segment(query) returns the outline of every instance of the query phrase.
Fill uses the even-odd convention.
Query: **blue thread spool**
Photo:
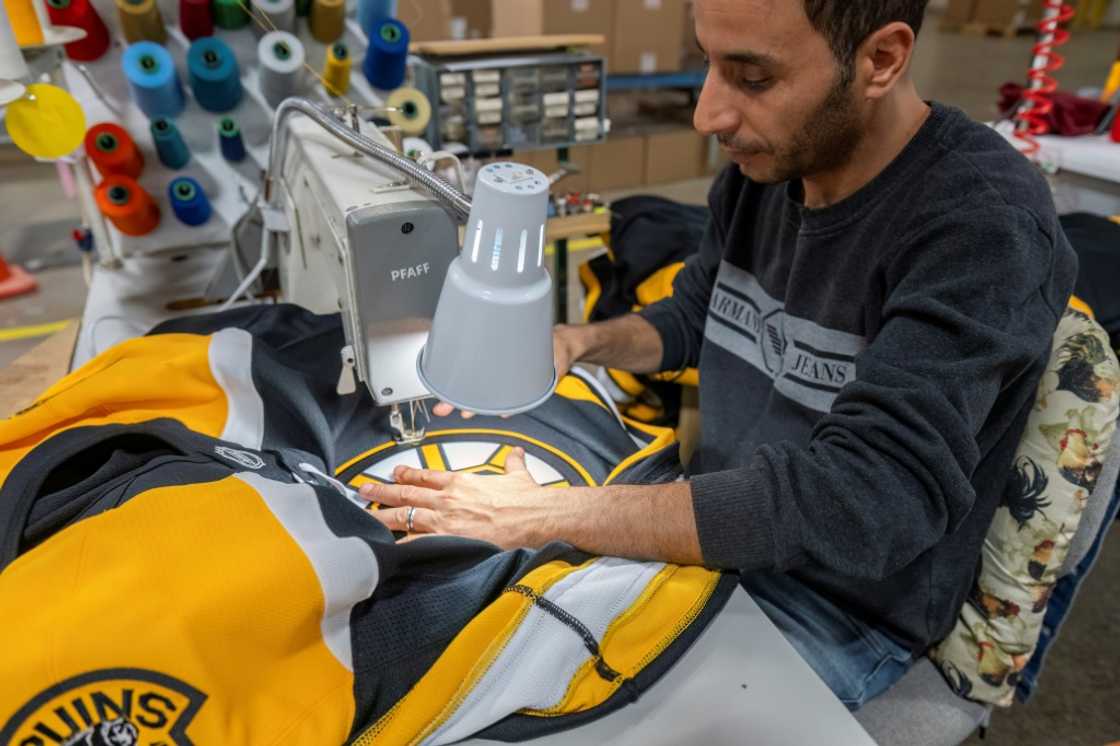
[[[182,88],[170,53],[163,47],[155,42],[141,41],[129,45],[122,58],[122,69],[129,82],[133,97],[139,107],[149,119],[174,117],[181,112],[185,104]]]
[[[370,84],[376,89],[391,90],[398,88],[404,82],[410,34],[407,27],[397,19],[390,18],[378,22],[369,37],[369,44],[363,66],[363,71]]]
[[[164,117],[151,121],[150,130],[159,159],[164,166],[171,169],[180,169],[190,160],[190,152],[175,124]]]
[[[201,107],[212,112],[226,112],[237,106],[242,96],[242,89],[237,61],[231,49],[222,41],[215,37],[203,37],[192,43],[188,52],[187,59],[189,83],[195,98]]]
[[[168,187],[168,195],[173,210],[177,218],[183,223],[190,226],[195,226],[203,224],[210,218],[212,211],[211,206],[199,183],[195,179],[188,177],[180,177],[173,180]]]
[[[245,159],[246,151],[239,128],[235,121],[229,117],[225,117],[219,122],[218,127],[219,140],[221,153],[226,160],[232,162],[239,162]]]
[[[377,23],[383,20],[395,17],[397,9],[397,0],[359,0],[358,7],[358,18],[361,29],[368,37],[372,37],[373,30]]]

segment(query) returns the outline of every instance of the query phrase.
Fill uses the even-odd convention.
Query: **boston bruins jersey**
[[[539,484],[558,487],[602,485],[616,483],[654,483],[674,480],[679,474],[679,459],[672,431],[624,420],[608,395],[593,376],[578,369],[559,383],[555,396],[535,411],[507,419],[477,416],[466,420],[459,415],[433,419],[422,445],[402,447],[393,440],[386,417],[361,414],[348,419],[335,448],[342,462],[338,469],[339,478],[356,487],[368,481],[391,482],[393,470],[397,465],[485,474],[504,474],[505,458],[515,446],[525,449],[527,468]]]
[[[177,323],[108,351],[48,390],[32,407],[0,425],[0,609],[6,632],[0,639],[0,744],[127,743],[449,743],[474,734],[514,741],[573,726],[616,709],[642,692],[683,653],[734,589],[735,578],[696,568],[588,556],[564,544],[514,552],[451,536],[398,544],[349,485],[386,477],[388,464],[406,462],[491,473],[501,471],[508,446],[530,444],[531,470],[538,481],[558,485],[676,477],[671,436],[620,420],[591,381],[570,378],[543,410],[507,420],[447,420],[415,449],[403,449],[385,440],[384,417],[365,397],[334,395],[341,330],[337,317],[315,317],[290,307],[268,307]]]
[[[660,197],[636,196],[612,204],[610,247],[607,252],[580,266],[579,277],[585,293],[584,318],[586,322],[604,321],[634,312],[672,295],[674,280],[688,258],[697,252],[711,213],[707,207],[684,205]],[[661,374],[639,375],[616,369],[603,368],[598,375],[628,418],[649,423],[675,425],[679,418],[683,385],[696,387],[700,378],[695,368]]]

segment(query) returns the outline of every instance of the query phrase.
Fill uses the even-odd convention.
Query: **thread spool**
[[[403,139],[401,151],[403,155],[405,155],[413,160],[418,161],[433,154],[434,149],[425,139],[418,137],[407,137]]]
[[[191,41],[212,35],[214,28],[213,17],[210,0],[180,0],[179,4],[180,26],[184,35]]]
[[[394,91],[386,100],[386,105],[389,109],[388,118],[392,125],[400,127],[403,133],[407,135],[418,135],[425,132],[431,119],[432,110],[430,102],[425,95],[415,88],[403,87]]]
[[[305,56],[303,45],[293,34],[283,31],[274,31],[263,36],[258,45],[258,56],[260,64],[260,89],[270,107],[275,108],[286,98],[295,94],[298,87],[300,73],[304,64]]]
[[[345,0],[312,0],[309,22],[311,34],[318,41],[324,44],[330,44],[337,40],[343,35],[345,19]]]
[[[225,112],[231,110],[241,101],[242,89],[239,70],[236,57],[230,48],[218,37],[204,37],[191,44],[187,56],[188,78],[194,97],[201,107],[212,112]]]
[[[85,152],[103,177],[114,175],[122,175],[137,179],[143,170],[144,162],[142,154],[129,134],[125,129],[113,123],[103,122],[92,126],[86,133],[84,140]]]
[[[190,151],[174,123],[168,119],[160,118],[153,121],[150,126],[150,131],[160,162],[169,169],[181,169],[190,160]]]
[[[240,29],[250,22],[249,16],[240,0],[214,0],[212,9],[214,23],[220,28],[230,30]]]
[[[277,30],[293,32],[295,28],[295,9],[294,0],[253,0],[253,9],[261,23],[254,23],[252,27],[254,34],[259,37],[268,31]]]
[[[46,0],[47,9],[51,23],[55,25],[77,27],[86,31],[86,38],[65,45],[64,49],[67,56],[72,60],[85,62],[99,59],[107,50],[110,44],[109,33],[103,21],[89,0]]]
[[[133,236],[142,236],[151,232],[159,225],[160,219],[159,207],[151,196],[131,177],[120,175],[112,175],[105,178],[95,190],[95,199],[100,210],[122,234]]]
[[[174,213],[181,222],[189,226],[198,226],[208,221],[212,213],[211,206],[201,186],[195,179],[188,177],[178,177],[171,182],[168,187],[168,197]]]
[[[181,112],[185,104],[182,87],[170,54],[164,47],[154,42],[142,41],[130,45],[122,57],[122,68],[129,83],[133,97],[141,110],[151,119],[176,116]]]
[[[397,0],[359,0],[358,7],[358,19],[361,28],[368,38],[377,24],[385,19],[394,18],[397,14]]]
[[[5,80],[13,81],[22,79],[29,75],[27,66],[15,37],[14,32],[10,24],[0,23],[0,81]],[[4,12],[0,8],[0,13]]]
[[[166,32],[156,0],[116,0],[120,24],[125,37],[130,44],[142,41],[148,41],[163,43],[166,39]]]
[[[4,0],[4,4],[16,42],[18,46],[38,45],[44,43],[44,37],[40,21],[33,4],[33,0]]]
[[[236,163],[244,160],[246,156],[246,151],[240,130],[234,119],[225,116],[218,124],[218,131],[220,150],[225,160]]]
[[[390,18],[381,21],[376,25],[369,38],[369,45],[363,66],[364,75],[374,88],[382,90],[392,90],[401,86],[405,78],[406,66],[410,35],[406,26],[396,19]]]
[[[338,42],[328,47],[323,73],[324,86],[328,93],[337,96],[345,95],[349,88],[349,84],[351,65],[351,60],[348,48],[344,43]]]

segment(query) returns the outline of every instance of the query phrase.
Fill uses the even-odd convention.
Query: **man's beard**
[[[841,78],[831,89],[823,101],[807,118],[804,124],[789,140],[789,145],[778,147],[768,154],[772,162],[766,173],[747,174],[755,182],[772,184],[801,179],[812,175],[835,170],[847,164],[862,138],[862,127],[851,93],[851,84]],[[734,136],[720,136],[719,142],[730,149],[750,152],[750,148],[738,148]]]

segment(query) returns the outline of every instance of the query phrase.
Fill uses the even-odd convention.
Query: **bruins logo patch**
[[[69,746],[188,746],[192,743],[185,731],[206,700],[206,695],[178,679],[150,670],[121,668],[94,671],[65,680],[36,695],[9,719],[0,732],[0,744],[16,746],[50,746],[58,744]]]
[[[356,488],[370,481],[390,483],[395,466],[402,465],[419,468],[489,475],[496,475],[505,473],[505,459],[514,447],[522,447],[526,453],[526,466],[537,483],[543,486],[563,487],[595,485],[594,479],[574,458],[555,447],[515,433],[469,429],[429,433],[420,446],[404,446],[391,442],[373,449],[354,461],[338,475],[340,480]]]

